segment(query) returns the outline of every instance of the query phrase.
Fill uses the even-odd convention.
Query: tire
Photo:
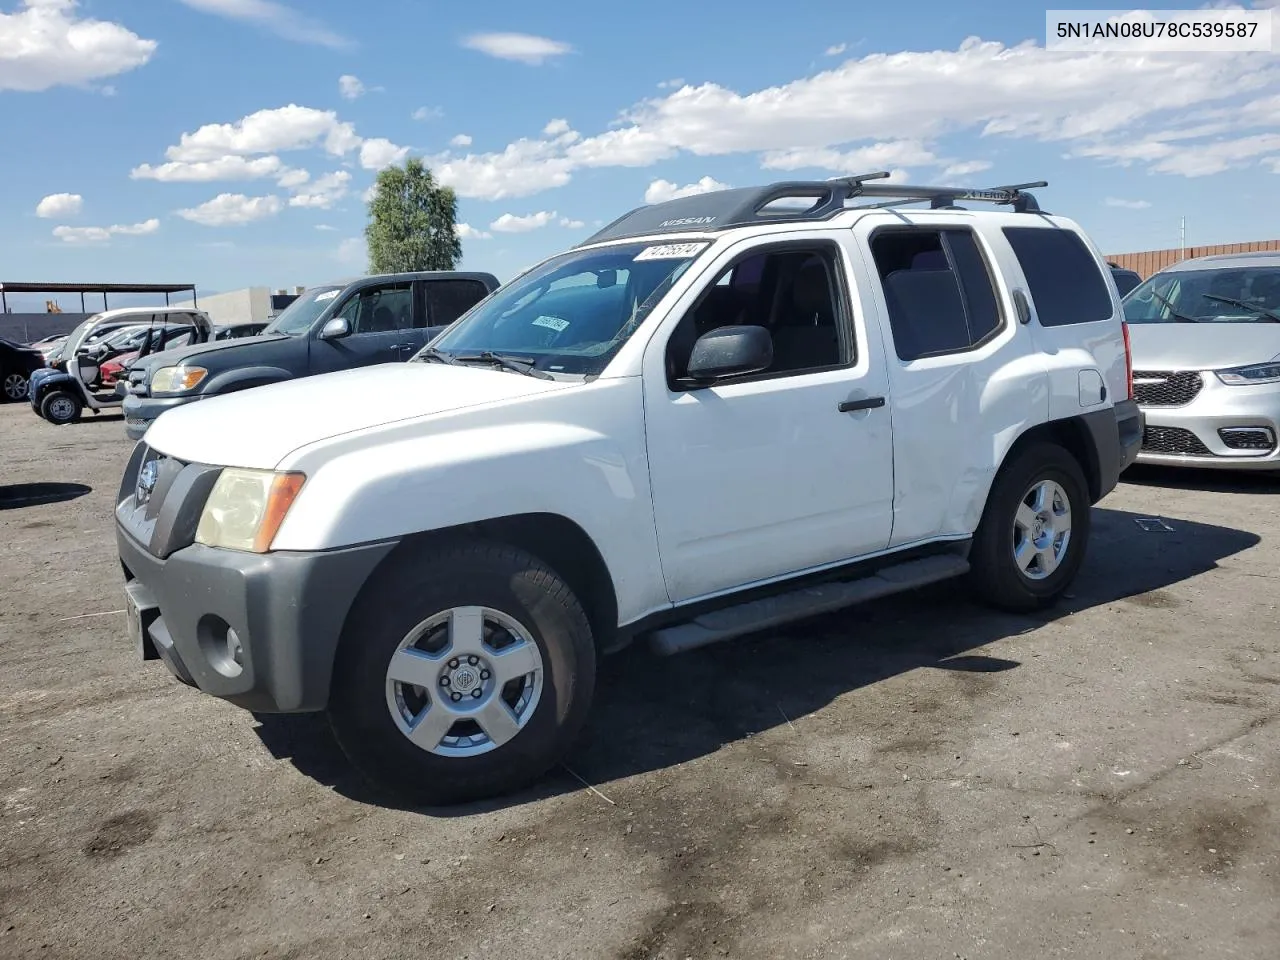
[[[972,546],[970,582],[980,598],[998,608],[1013,612],[1029,612],[1052,605],[1072,583],[1084,559],[1091,527],[1091,506],[1086,479],[1078,462],[1067,450],[1053,443],[1035,443],[1016,453],[1001,469],[993,484]],[[1018,513],[1038,490],[1051,496],[1054,504],[1042,503],[1046,510]],[[1024,567],[1015,557],[1016,544],[1029,544],[1030,562]],[[1034,517],[1049,520],[1039,541],[1031,538],[1040,528],[1026,522]],[[1064,519],[1059,512],[1062,505],[1068,509],[1069,535],[1063,542]],[[1049,549],[1036,550],[1037,543]]]
[[[557,764],[581,730],[589,711],[595,684],[596,648],[584,609],[567,584],[541,561],[521,549],[495,543],[468,541],[435,548],[376,573],[349,615],[336,660],[327,714],[337,741],[351,762],[377,790],[421,806],[448,805],[495,797],[529,785]],[[455,653],[472,637],[486,636],[497,645],[522,634],[524,640],[505,649],[517,651],[522,659],[504,662],[493,646],[467,647],[481,651],[472,669],[467,658],[438,653],[432,646],[456,628]],[[451,617],[448,627],[432,626],[415,643],[438,660],[400,650],[434,618]],[[448,722],[452,711],[471,711],[478,721]],[[536,662],[538,671],[500,685],[505,678]],[[422,683],[408,685],[390,677],[393,660],[400,678],[411,675]],[[410,728],[435,747],[425,748],[410,740]],[[433,726],[426,720],[443,706],[440,722]]]
[[[65,390],[55,390],[46,395],[41,402],[40,410],[43,418],[56,425],[65,425],[76,421],[80,418],[83,408],[83,404],[80,398]]]
[[[27,399],[27,394],[29,382],[28,376],[20,371],[10,371],[0,372],[0,402],[17,402]]]

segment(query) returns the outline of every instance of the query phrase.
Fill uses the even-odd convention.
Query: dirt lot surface
[[[535,792],[446,813],[388,808],[353,781],[320,721],[255,717],[174,682],[157,662],[139,663],[126,639],[110,512],[129,446],[118,418],[53,428],[22,405],[0,406],[0,584],[0,957],[113,958],[820,958],[1270,958],[1280,950],[1280,625],[1276,620],[1280,566],[1280,485],[1266,480],[1142,473],[1100,504],[1087,566],[1065,606],[1033,619],[989,614],[948,586],[799,625],[784,632],[662,661],[635,649],[607,663],[587,742]],[[80,496],[52,504],[14,500],[14,483],[83,484]]]

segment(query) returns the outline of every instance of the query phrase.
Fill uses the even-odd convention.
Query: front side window
[[[896,354],[905,361],[969,350],[985,342],[1004,325],[989,268],[971,229],[957,228],[891,228],[876,232],[871,239],[871,250],[883,288]]]
[[[412,282],[404,282],[392,285],[368,287],[351,296],[334,316],[348,320],[352,334],[384,333],[413,328]]]
[[[540,265],[500,289],[432,343],[429,351],[418,355],[418,360],[438,356],[460,361],[486,352],[521,361],[532,368],[550,373],[598,375],[686,269],[709,244],[705,242],[657,244],[639,242],[565,253]]]
[[[1201,322],[1275,322],[1280,320],[1280,265],[1254,267],[1167,271],[1156,274],[1134,289],[1124,301],[1125,320],[1130,323]]]

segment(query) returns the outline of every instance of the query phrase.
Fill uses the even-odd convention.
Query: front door
[[[351,331],[347,336],[328,340],[313,338],[310,355],[310,373],[315,374],[380,363],[406,360],[415,341],[413,281],[368,286],[350,294],[331,319],[340,317],[346,319]]]
[[[686,295],[649,344],[644,362],[646,436],[657,534],[669,597],[678,603],[839,563],[884,550],[891,535],[893,474],[888,388],[879,336],[867,336],[866,319],[850,298],[848,251],[827,232],[797,233],[784,242],[747,241],[724,252],[708,273],[710,282]],[[700,389],[678,383],[695,338],[714,328],[742,323],[766,326],[774,338],[774,363],[767,371]]]

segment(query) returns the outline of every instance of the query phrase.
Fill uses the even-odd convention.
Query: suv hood
[[[145,370],[148,380],[152,371],[162,366],[174,365],[195,357],[237,348],[249,343],[259,345],[265,341],[283,341],[291,338],[283,334],[259,335],[252,337],[236,338],[218,341],[213,341],[176,348],[151,354],[135,366],[135,370]]]
[[[406,420],[443,414],[480,405],[534,396],[578,386],[577,382],[544,380],[486,367],[467,367],[421,362],[394,362],[292,380],[201,400],[166,411],[149,428],[143,440],[163,453],[188,461],[223,466],[270,469],[299,447],[350,432]]]
[[[1215,322],[1193,324],[1192,323],[1132,323],[1128,325],[1132,349],[1134,369],[1139,370],[1210,370],[1267,362],[1280,355],[1280,323],[1262,322],[1233,323]]]

